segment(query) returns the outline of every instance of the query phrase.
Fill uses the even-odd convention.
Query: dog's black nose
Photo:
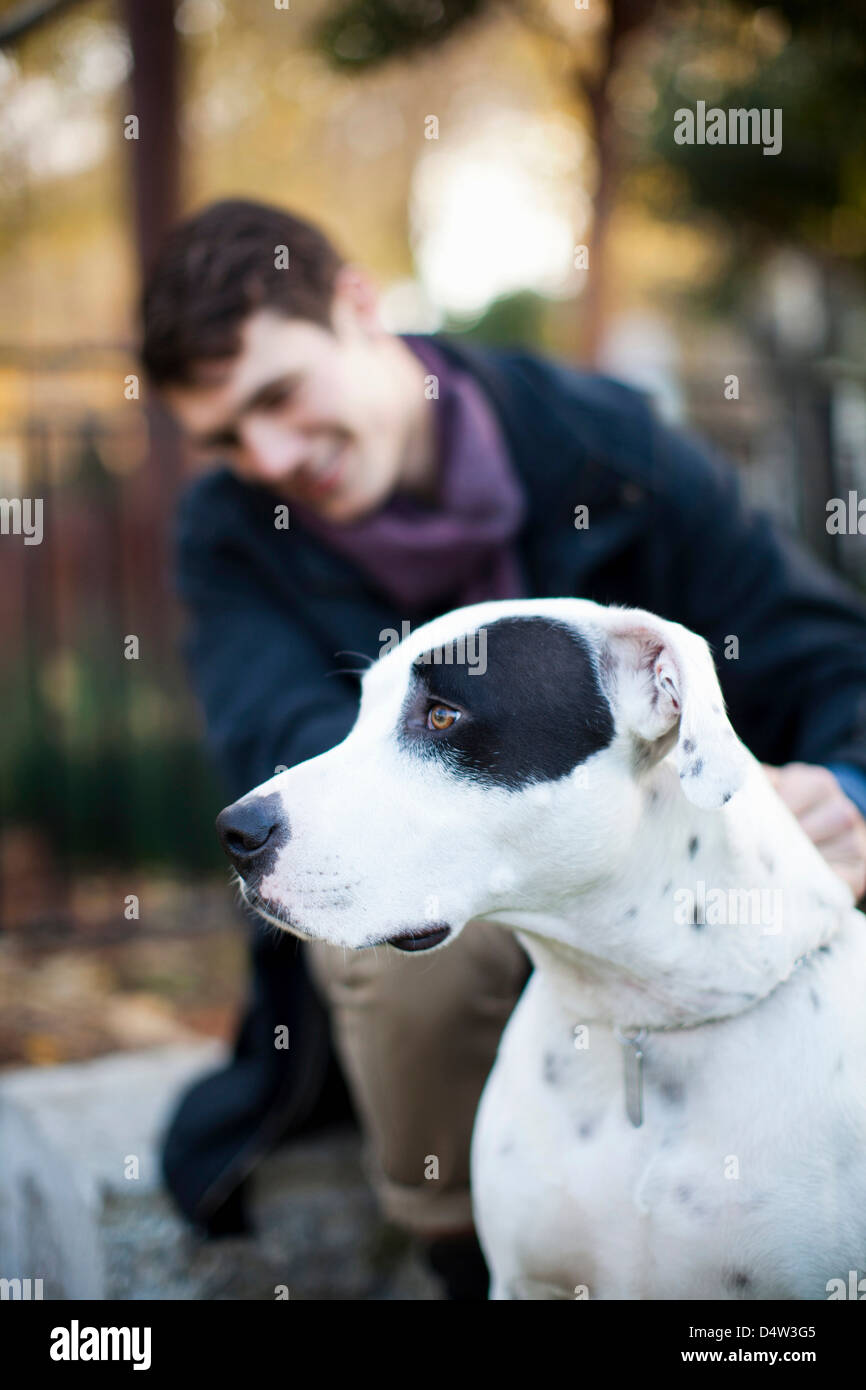
[[[216,827],[223,849],[241,874],[249,873],[253,868],[263,868],[264,855],[272,852],[288,839],[288,828],[281,814],[278,797],[262,797],[236,803],[224,809],[217,818]]]

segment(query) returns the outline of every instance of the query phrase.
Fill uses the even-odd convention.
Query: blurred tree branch
[[[364,70],[395,58],[406,57],[420,48],[429,48],[439,44],[486,9],[489,0],[348,0],[323,18],[314,29],[314,42],[335,66]]]
[[[26,36],[44,22],[54,18],[81,0],[29,0],[14,9],[0,21],[0,47],[8,45]]]
[[[619,140],[611,105],[611,87],[626,41],[653,18],[661,0],[608,0],[605,23],[600,30],[594,55],[584,44],[575,45],[570,87],[576,97],[586,99],[598,161],[591,250],[591,271],[583,304],[583,353],[592,362],[598,350],[606,309],[605,252],[608,228],[619,181]],[[314,42],[334,65],[364,70],[438,44],[481,16],[497,11],[490,0],[398,0],[350,0],[331,11],[314,31]],[[535,0],[510,0],[508,7],[527,27],[553,41],[573,43],[573,34],[565,29],[551,9]]]
[[[586,42],[543,0],[507,0],[506,6],[485,0],[350,0],[336,5],[314,30],[313,41],[335,67],[364,71],[438,45],[476,21],[507,8],[526,27],[560,45],[568,43],[573,60],[568,81],[575,99],[586,104],[598,161],[589,267],[582,309],[583,351],[590,361],[596,356],[606,316],[610,276],[607,265],[608,230],[622,183],[625,133],[618,124],[614,99],[617,81],[632,40],[655,27],[661,39],[662,58],[653,75],[659,97],[657,124],[646,140],[652,157],[676,176],[665,182],[666,198],[674,187],[673,209],[690,218],[696,209],[718,214],[738,245],[803,238],[817,250],[848,245],[848,253],[866,259],[866,120],[862,91],[865,49],[862,0],[835,0],[831,8],[813,4],[815,0],[780,0],[771,7],[749,0],[709,6],[684,0],[607,0],[604,24],[588,28]],[[744,158],[739,148],[718,146],[707,160],[705,148],[674,143],[673,110],[691,100],[694,78],[687,71],[696,54],[704,65],[712,105],[784,110],[785,160]],[[748,80],[724,82],[725,25],[733,35],[731,52],[755,68]],[[751,23],[789,31],[776,53],[762,52],[742,26]],[[670,217],[672,203],[655,210]]]

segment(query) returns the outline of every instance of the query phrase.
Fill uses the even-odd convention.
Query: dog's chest
[[[785,1251],[790,1244],[793,1209],[799,1238],[810,1243],[818,1257],[822,1216],[804,1205],[805,1179],[795,1195],[779,1175],[785,1164],[777,1145],[809,1143],[790,1108],[782,1127],[749,1046],[733,1062],[733,1081],[726,1075],[727,1061],[718,1068],[699,1064],[688,1046],[675,1050],[683,1065],[670,1064],[648,1048],[644,1076],[644,1124],[636,1129],[626,1113],[623,1050],[606,1030],[573,1031],[566,1020],[551,1014],[550,999],[534,976],[504,1034],[498,1057],[480,1104],[473,1141],[472,1180],[478,1228],[503,1296],[577,1298],[759,1298],[792,1296],[784,1276]],[[783,1096],[787,1083],[775,1063],[776,1093]],[[815,1266],[816,1289],[829,1276]]]
[[[653,1141],[647,1145],[626,1116],[621,1056],[590,1034],[573,1035],[544,1026],[528,994],[508,1029],[479,1111],[473,1143],[473,1189],[482,1237],[489,1232],[514,1253],[518,1283],[528,1280],[528,1291],[512,1290],[509,1296],[607,1297],[615,1286],[619,1297],[659,1297],[648,1288],[655,1280],[652,1245],[647,1246],[649,1204],[670,1203],[685,1238],[711,1239],[711,1204],[702,1193],[701,1163],[682,1141],[688,1102],[675,1078],[670,1078],[665,1097],[654,1083],[645,1085],[645,1104],[653,1110]],[[624,1278],[633,1292],[623,1292]]]

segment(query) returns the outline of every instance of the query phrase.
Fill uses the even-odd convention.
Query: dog
[[[709,647],[694,632],[644,611],[562,599],[491,602],[453,611],[412,633],[364,672],[358,720],[342,744],[267,781],[220,814],[217,827],[249,903],[271,922],[304,938],[359,949],[384,945],[414,953],[446,948],[470,920],[485,919],[517,933],[535,967],[505,1030],[478,1108],[470,1155],[473,1208],[495,1299],[821,1299],[866,1270],[866,927],[846,885],[830,869],[729,724]],[[483,636],[484,662],[458,661],[461,650],[479,653]]]

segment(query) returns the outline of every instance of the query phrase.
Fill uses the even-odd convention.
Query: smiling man
[[[866,881],[866,607],[763,517],[745,509],[733,471],[657,421],[644,397],[622,385],[521,351],[490,352],[435,336],[391,335],[380,327],[371,279],[341,258],[319,229],[278,208],[233,200],[213,205],[175,230],[154,266],[143,298],[143,360],[148,377],[209,469],[185,494],[178,517],[178,582],[190,619],[186,656],[206,717],[209,742],[231,798],[340,742],[355,722],[358,680],[345,669],[347,651],[374,659],[405,622],[414,628],[452,607],[493,598],[576,596],[648,609],[697,631],[712,644],[731,720],[743,740],[774,770],[777,789],[857,899]],[[243,1227],[243,1182],[255,1160],[279,1139],[346,1111],[323,1000],[365,1137],[365,1163],[386,1215],[423,1238],[452,1298],[483,1298],[487,1275],[473,1236],[467,1166],[473,1115],[502,1030],[528,976],[529,962],[513,935],[474,921],[448,950],[417,961],[392,951],[348,953],[255,931],[253,993],[231,1066],[195,1085],[178,1110],[165,1147],[166,1179],[187,1216],[215,1233]],[[274,1049],[275,1027],[290,1027],[291,1050]],[[722,659],[730,635],[740,639],[737,660]],[[575,529],[575,507],[588,507],[589,527]]]
[[[242,482],[266,487],[285,500],[305,505],[325,520],[339,524],[354,521],[381,507],[397,487],[432,498],[435,478],[432,414],[424,397],[422,364],[395,338],[380,334],[374,352],[362,326],[374,313],[371,285],[363,276],[346,268],[338,272],[339,289],[333,305],[333,328],[288,318],[274,305],[253,312],[240,326],[235,359],[200,362],[192,383],[165,383],[164,396],[200,455],[227,463]]]

